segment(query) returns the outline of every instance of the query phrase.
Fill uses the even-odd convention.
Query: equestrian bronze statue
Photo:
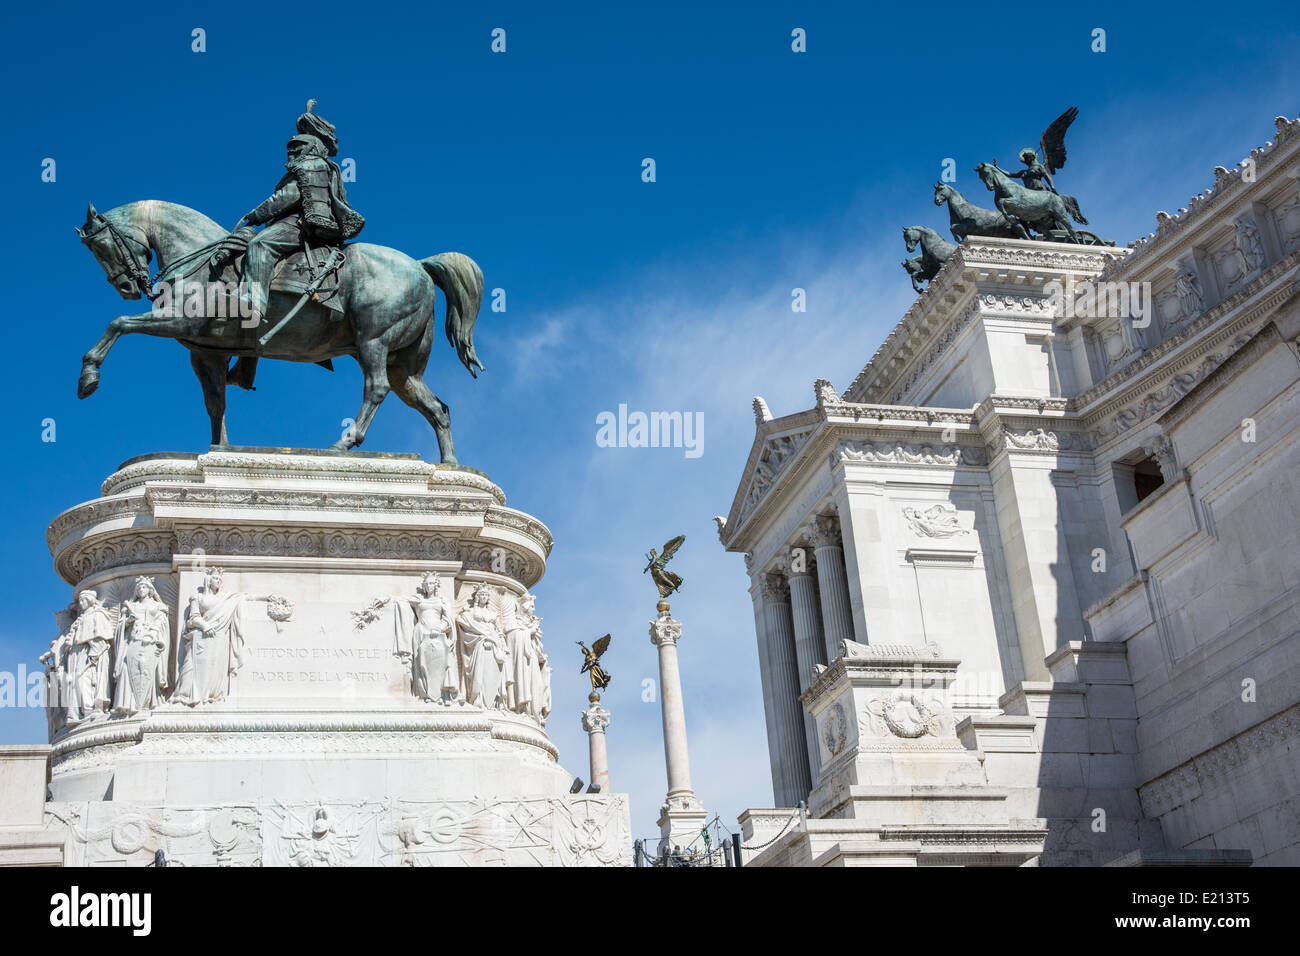
[[[446,299],[445,334],[471,376],[484,368],[475,351],[473,333],[483,293],[483,276],[476,262],[461,253],[447,252],[419,260],[386,246],[349,242],[365,222],[348,204],[338,167],[330,159],[338,150],[333,126],[312,113],[311,101],[288,148],[287,172],[272,195],[241,220],[233,234],[195,209],[157,200],[133,202],[99,213],[92,204],[78,233],[123,300],[151,299],[151,311],[116,317],[83,360],[77,395],[84,399],[98,388],[101,367],[111,347],[122,334],[140,333],[176,339],[189,350],[211,422],[211,444],[228,445],[225,416],[227,383],[250,388],[258,358],[314,363],[332,369],[331,359],[349,355],[358,361],[364,376],[363,402],[354,424],[331,448],[344,451],[361,445],[377,409],[391,390],[425,417],[435,432],[443,463],[456,464],[448,407],[424,384],[423,375],[436,338],[435,289],[441,289]],[[157,276],[150,278],[150,261],[157,258]]]

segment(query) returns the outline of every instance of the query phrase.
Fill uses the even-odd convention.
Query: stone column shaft
[[[661,834],[660,851],[666,846],[692,843],[707,819],[707,813],[693,793],[690,775],[686,728],[676,645],[681,635],[681,622],[671,619],[668,601],[660,601],[658,605],[659,615],[650,625],[650,637],[659,652],[660,689],[668,792],[659,820]]]
[[[781,761],[774,709],[768,702],[772,699],[771,681],[765,611],[760,575],[755,575],[755,584],[751,588],[755,620],[755,628],[762,697],[764,704],[765,727],[772,785],[773,801],[777,801],[777,794],[783,792]]]
[[[782,773],[782,792],[776,794],[778,806],[793,806],[807,797],[812,788],[802,705],[799,699],[801,691],[798,669],[793,622],[788,589],[782,577],[769,575],[765,592],[765,607],[771,683],[771,696],[764,704],[773,709],[777,731]]]
[[[792,571],[789,576],[792,618],[800,694],[811,684],[814,665],[826,663],[824,638],[817,589],[811,569],[799,572]],[[817,744],[815,721],[799,704],[805,732],[810,780],[815,783],[820,770],[820,753]]]
[[[837,657],[840,642],[854,640],[853,619],[838,519],[833,516],[822,516],[817,519],[814,541],[818,583],[827,662]]]
[[[591,701],[592,706],[581,714],[583,729],[589,734],[590,783],[599,787],[601,793],[608,793],[610,789],[607,755],[606,730],[611,721],[611,715],[600,707],[599,699]]]
[[[668,790],[669,795],[692,790],[689,766],[688,748],[676,644],[670,641],[662,641],[658,647],[661,702]]]

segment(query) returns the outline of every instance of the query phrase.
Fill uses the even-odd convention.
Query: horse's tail
[[[1062,199],[1065,205],[1067,211],[1075,221],[1083,225],[1089,225],[1088,221],[1082,216],[1076,199],[1071,195],[1062,195]]]
[[[484,284],[482,272],[473,259],[458,252],[446,252],[420,260],[421,264],[447,299],[447,312],[445,329],[448,340],[469,372],[476,377],[476,370],[486,370],[474,351],[473,330],[482,300]]]

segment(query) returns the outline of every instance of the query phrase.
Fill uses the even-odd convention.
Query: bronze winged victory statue
[[[664,543],[662,553],[658,553],[652,548],[647,554],[648,563],[643,573],[649,572],[659,592],[661,599],[665,600],[673,593],[681,589],[683,581],[680,576],[664,568],[685,541],[685,535],[680,535]]]
[[[608,687],[612,677],[604,669],[600,663],[600,659],[607,650],[611,641],[611,635],[607,634],[595,641],[591,650],[581,641],[576,642],[583,652],[584,660],[580,673],[588,673],[592,686],[592,696],[597,698],[598,692]]]

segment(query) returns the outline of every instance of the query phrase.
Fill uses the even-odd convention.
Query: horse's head
[[[119,223],[101,214],[90,203],[85,224],[75,228],[81,240],[90,250],[106,275],[107,279],[123,299],[140,299],[149,283],[148,270],[151,254],[147,238],[141,230],[129,222]],[[114,216],[115,210],[110,210],[110,216]]]
[[[921,227],[913,226],[903,228],[903,237],[905,241],[908,252],[914,252],[922,237]]]
[[[993,190],[998,182],[1004,179],[1003,172],[997,165],[996,160],[992,163],[982,162],[975,167],[975,171],[988,189]]]
[[[951,187],[942,182],[935,182],[934,205],[940,206],[947,202],[951,195]]]

